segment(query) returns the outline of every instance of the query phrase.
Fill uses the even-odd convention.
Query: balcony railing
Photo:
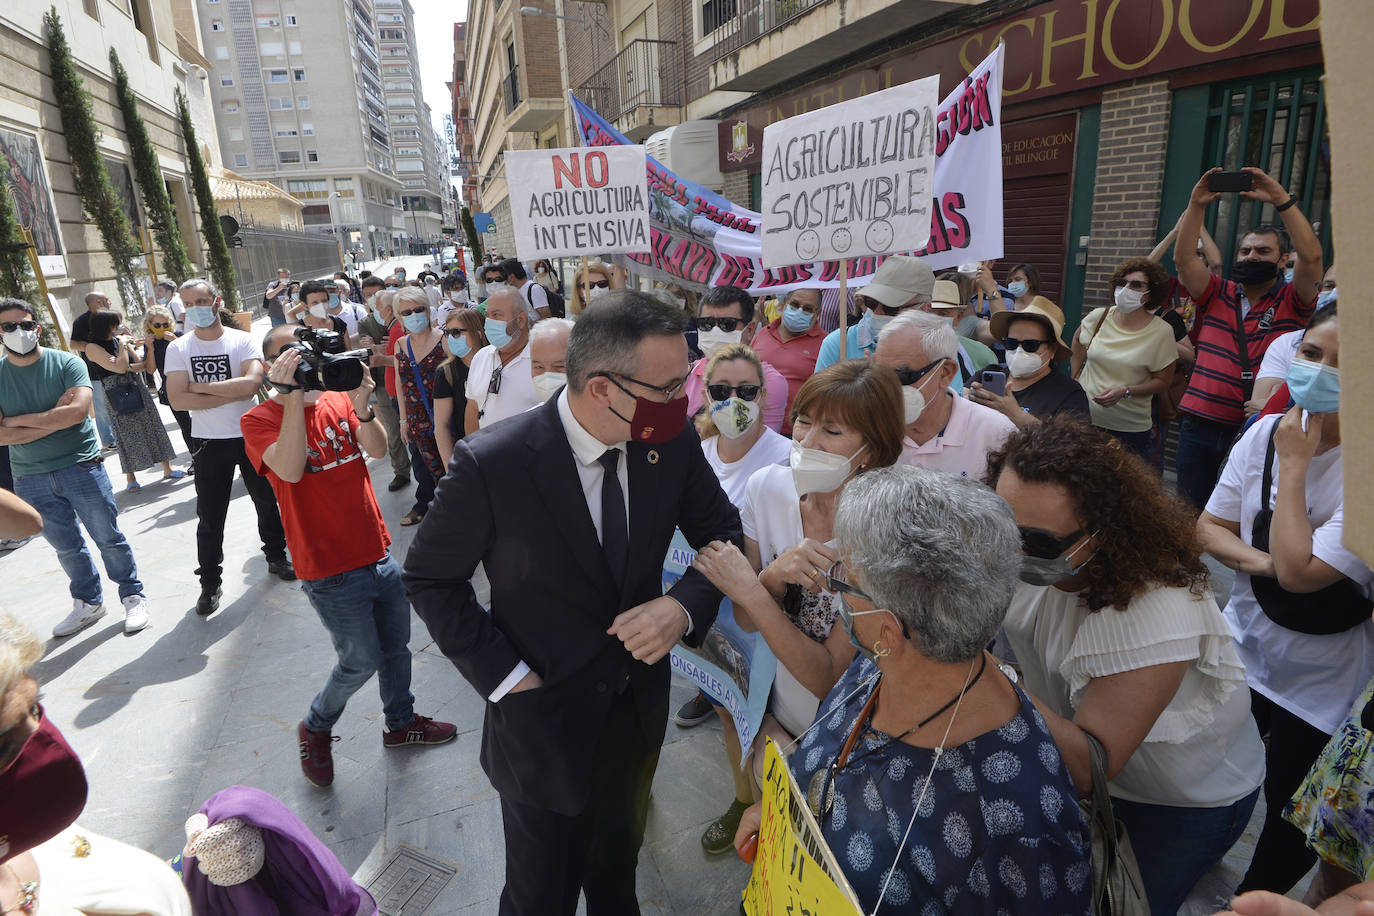
[[[604,118],[613,121],[641,106],[680,106],[682,102],[682,57],[677,41],[637,39],[630,42],[608,63],[577,89],[576,96]]]
[[[509,73],[503,80],[503,87],[505,102],[505,109],[507,114],[512,113],[522,100],[519,87],[519,65],[512,65]]]
[[[808,10],[833,0],[707,0],[703,12],[703,27],[715,41],[711,54],[718,60],[780,27]]]

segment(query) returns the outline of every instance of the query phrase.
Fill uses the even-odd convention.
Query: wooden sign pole
[[[848,259],[842,257],[840,276],[840,305],[841,319],[839,327],[840,335],[840,361],[847,359],[847,332],[848,328],[847,319],[848,306],[847,299]]]

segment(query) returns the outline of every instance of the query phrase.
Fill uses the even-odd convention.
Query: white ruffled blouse
[[[1177,692],[1133,756],[1109,786],[1112,796],[1144,803],[1190,807],[1219,807],[1235,803],[1259,786],[1264,776],[1264,750],[1251,715],[1245,672],[1230,629],[1210,593],[1200,598],[1184,587],[1159,587],[1135,599],[1125,611],[1109,608],[1091,613],[1076,593],[1020,583],[1004,623],[1004,635],[1022,669],[1026,688],[1066,718],[1072,718],[1091,679],[1183,660],[1191,663]]]

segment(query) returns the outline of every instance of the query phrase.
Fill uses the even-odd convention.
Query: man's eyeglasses
[[[669,385],[660,386],[645,382],[623,374],[604,371],[593,375],[607,378],[621,390],[627,394],[633,395],[621,385],[617,378],[662,394],[666,400],[671,400],[680,390],[685,383],[685,379]]]
[[[870,310],[889,317],[894,317],[908,309],[913,308],[931,300],[927,299],[908,303],[897,306],[889,306],[873,298],[864,296],[857,296],[856,301]]]
[[[1125,280],[1116,282],[1115,288],[1119,288],[1126,287],[1134,291],[1144,292],[1149,290],[1149,286],[1148,282],[1138,280],[1124,281]]]
[[[942,358],[933,361],[925,366],[918,369],[911,369],[907,368],[895,370],[899,380],[903,386],[907,386],[916,383],[924,377],[932,370],[945,360]]]
[[[36,329],[38,325],[35,321],[26,319],[18,322],[0,322],[0,332],[9,333],[19,330],[32,331]]]
[[[1003,341],[1006,351],[1009,352],[1020,349],[1027,353],[1032,354],[1037,353],[1042,345],[1048,345],[1050,341],[1035,339],[1020,339],[1009,337],[1005,337]]]
[[[789,299],[784,302],[784,307],[796,308],[808,314],[814,315],[820,311],[820,307],[809,302],[804,302],[793,299]]]
[[[712,330],[718,327],[725,332],[733,332],[744,324],[744,319],[733,317],[699,317],[697,320],[698,330]]]
[[[417,306],[408,311],[400,311],[398,314],[403,317],[414,314],[422,314],[428,311],[428,306]]]
[[[762,389],[762,386],[755,384],[743,384],[735,386],[718,383],[706,385],[706,390],[712,400],[716,402],[722,402],[728,399],[732,393],[737,393],[741,399],[747,402],[754,402]]]

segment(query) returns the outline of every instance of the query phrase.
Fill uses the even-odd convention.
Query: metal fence
[[[522,100],[519,88],[519,65],[511,65],[509,74],[503,79],[503,92],[505,100],[505,109],[508,114],[514,111]]]
[[[704,16],[706,27],[716,26],[708,32],[716,39],[710,53],[717,60],[722,58],[786,23],[791,19],[830,0],[709,0]]]
[[[579,87],[576,93],[577,97],[607,120],[614,121],[639,106],[678,106],[683,103],[682,58],[677,42],[645,39],[635,39],[627,44],[616,56]]]
[[[241,308],[253,309],[261,305],[267,284],[275,278],[279,267],[290,269],[293,279],[303,280],[330,276],[340,268],[338,246],[333,236],[307,232],[293,232],[242,226],[238,234],[244,243],[243,247],[229,250],[237,274]]]

